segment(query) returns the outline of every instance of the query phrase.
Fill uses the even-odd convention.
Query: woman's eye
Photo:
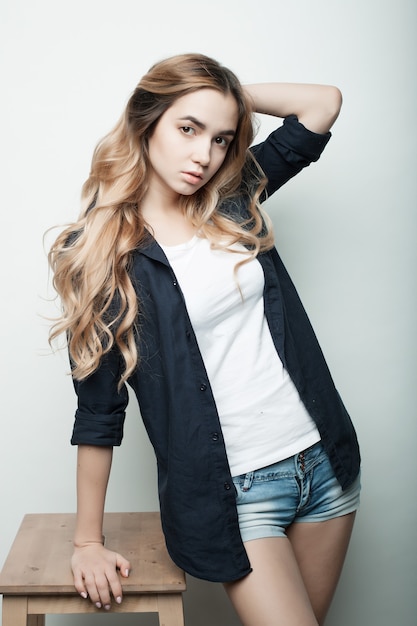
[[[184,134],[190,135],[194,134],[194,129],[192,127],[186,126],[184,126],[180,128]]]
[[[222,137],[216,137],[215,139],[215,143],[220,146],[225,147],[229,146],[228,145],[228,143],[226,139]]]

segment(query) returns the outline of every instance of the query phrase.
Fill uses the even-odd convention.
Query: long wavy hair
[[[198,54],[183,54],[156,63],[141,80],[131,96],[118,123],[98,144],[93,155],[90,174],[82,189],[82,209],[78,220],[64,229],[53,244],[48,257],[53,273],[53,285],[61,301],[61,315],[51,328],[50,343],[62,333],[66,334],[74,379],[83,380],[97,369],[104,354],[117,345],[124,362],[120,385],[132,374],[139,360],[135,336],[140,304],[129,273],[130,262],[133,251],[150,236],[139,208],[148,188],[149,170],[148,142],[159,119],[177,99],[196,90],[209,88],[234,97],[238,106],[238,121],[236,133],[221,167],[207,184],[190,196],[180,196],[181,208],[194,225],[218,248],[239,242],[245,245],[250,258],[272,246],[272,232],[266,216],[260,212],[259,198],[265,186],[265,178],[248,150],[254,138],[253,111],[238,79],[232,72],[211,58]],[[227,207],[239,193],[247,196],[247,215],[239,220]],[[227,240],[227,244],[218,243]]]

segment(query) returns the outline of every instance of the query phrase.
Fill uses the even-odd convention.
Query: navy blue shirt
[[[137,341],[141,362],[128,382],[137,396],[143,421],[156,454],[158,471],[158,487],[163,528],[170,555],[179,566],[194,576],[217,582],[233,581],[250,573],[250,565],[239,531],[234,488],[230,472],[218,414],[207,374],[177,279],[161,247],[150,237],[149,242],[137,249],[132,258],[132,277],[140,302]],[[336,389],[313,330],[293,284],[275,248],[257,256],[265,275],[264,301],[266,317],[277,352],[290,375],[308,411],[314,420],[339,482],[346,489],[359,473],[360,457],[354,428]],[[128,393],[125,385],[119,392],[117,386],[123,366],[119,352],[115,349],[103,358],[98,370],[83,382],[73,381],[79,400],[71,444],[114,446],[121,444]],[[330,137],[330,133],[320,135],[307,130],[293,115],[265,141],[252,149],[268,180],[268,196],[304,167],[317,160]],[[236,220],[246,213],[243,197],[231,203],[227,210],[236,213]]]

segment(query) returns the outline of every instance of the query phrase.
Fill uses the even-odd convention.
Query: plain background
[[[1,4],[1,133],[1,401],[0,470],[1,482],[0,563],[4,559],[24,513],[74,511],[75,450],[69,446],[75,403],[64,350],[52,356],[47,343],[48,322],[42,316],[56,314],[48,271],[43,234],[49,227],[72,220],[78,215],[80,187],[88,174],[91,155],[97,140],[114,125],[136,83],[154,61],[179,52],[201,51],[231,67],[244,82],[283,81],[337,83],[344,95],[343,111],[333,130],[333,138],[321,159],[269,200],[279,248],[309,313],[338,386],[357,427],[363,453],[363,486],[362,503],[342,579],[327,622],[328,626],[414,626],[417,609],[415,352],[416,262],[416,0],[301,0],[290,2],[259,0],[164,1],[106,0],[3,0]],[[106,510],[153,510],[157,508],[154,459],[133,400],[129,410],[124,444],[116,451]],[[189,626],[238,625],[221,587],[189,578],[185,604]],[[116,616],[100,614],[87,617],[48,617],[48,626],[156,624],[155,616]],[[271,120],[262,120],[260,139],[274,126]]]

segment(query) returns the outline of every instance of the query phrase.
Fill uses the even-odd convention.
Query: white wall
[[[2,405],[0,445],[1,504],[0,563],[4,560],[20,520],[26,512],[74,511],[74,450],[68,445],[75,404],[65,354],[49,356],[46,323],[41,316],[54,314],[55,306],[44,299],[51,296],[42,239],[45,229],[76,217],[81,183],[87,176],[93,145],[115,122],[136,82],[154,61],[177,52],[202,51],[232,67],[244,82],[274,80],[337,83],[344,93],[344,109],[334,128],[334,136],[321,160],[269,201],[281,250],[308,310],[336,380],[357,427],[363,454],[363,500],[345,569],[327,626],[411,626],[415,624],[417,577],[415,534],[416,525],[415,290],[416,106],[416,5],[414,0],[299,0],[295,2],[232,0],[191,1],[83,0],[3,0],[0,8],[2,64],[0,132],[1,158],[1,371]],[[157,507],[154,460],[132,402],[124,445],[116,452],[107,510],[151,510]],[[190,579],[185,599],[188,625],[238,624],[220,587]],[[155,624],[151,617],[136,618],[101,615],[94,617],[48,617],[48,625]]]

